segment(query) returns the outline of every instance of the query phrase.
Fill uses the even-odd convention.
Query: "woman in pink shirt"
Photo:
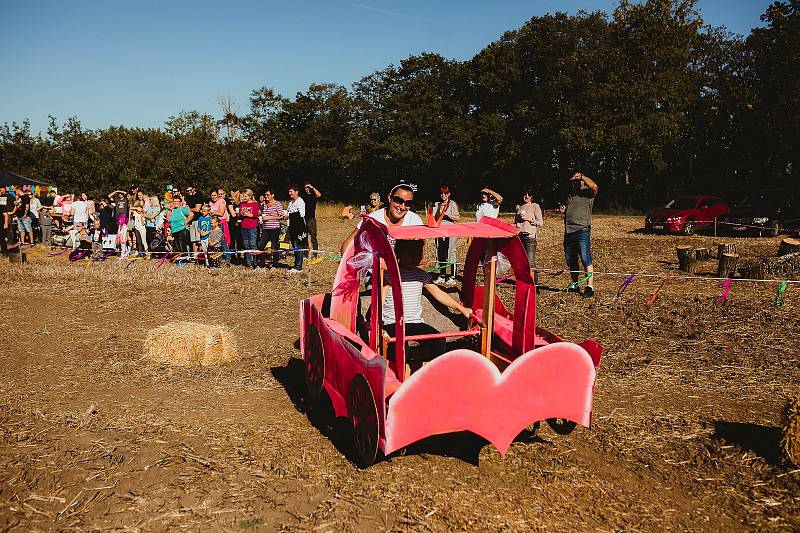
[[[257,230],[260,214],[260,206],[253,198],[253,193],[251,189],[247,189],[240,194],[239,214],[243,245],[245,251],[245,265],[251,268],[256,268],[256,264],[255,259],[250,251],[255,250],[257,246]]]
[[[230,244],[230,236],[228,224],[228,216],[227,204],[223,195],[220,195],[218,190],[216,190],[211,192],[209,204],[211,208],[211,215],[219,217],[225,240],[226,245]]]
[[[72,206],[74,199],[72,193],[66,193],[63,197],[61,202],[62,214],[62,220],[65,222],[71,222],[73,213],[72,212]]]

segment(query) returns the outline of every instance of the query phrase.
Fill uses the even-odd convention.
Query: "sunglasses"
[[[412,207],[413,203],[413,199],[411,200],[407,200],[397,195],[393,195],[391,198],[392,202],[397,204],[400,205],[404,205],[410,208]]]

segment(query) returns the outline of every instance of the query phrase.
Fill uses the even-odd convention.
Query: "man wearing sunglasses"
[[[377,220],[381,223],[388,226],[399,226],[424,225],[422,219],[415,212],[411,211],[413,205],[414,191],[414,186],[404,183],[400,183],[392,188],[388,196],[389,203],[387,207],[379,209],[369,214],[368,216]],[[350,243],[361,224],[360,220],[356,227],[353,231],[343,243],[341,249],[342,255]],[[390,237],[390,243],[395,244]]]

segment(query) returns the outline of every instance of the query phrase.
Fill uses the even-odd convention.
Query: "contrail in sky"
[[[346,2],[346,4],[356,8],[364,9],[380,13],[396,16],[402,17],[424,22],[424,19],[415,16],[402,13],[366,5],[350,2]]]

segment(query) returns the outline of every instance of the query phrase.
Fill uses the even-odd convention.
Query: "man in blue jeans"
[[[570,179],[570,193],[568,197],[564,217],[565,226],[564,245],[565,259],[571,273],[571,277],[574,284],[569,287],[568,292],[581,292],[577,282],[579,278],[579,270],[578,257],[584,266],[587,274],[593,273],[593,269],[590,244],[591,226],[591,216],[594,200],[598,191],[598,185],[591,179],[579,172],[575,172]],[[593,276],[587,280],[587,286],[581,296],[586,297],[594,296],[593,281]]]

